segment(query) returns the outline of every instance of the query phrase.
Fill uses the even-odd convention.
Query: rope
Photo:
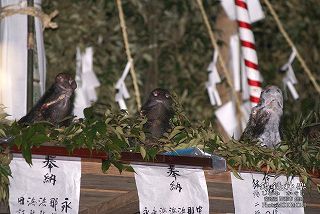
[[[49,107],[54,104],[57,104],[55,103],[62,101],[60,100],[66,99],[64,98],[68,95],[65,94],[60,95],[57,99],[56,99],[50,102],[46,103],[40,107],[42,108],[40,109],[45,109]]]
[[[58,15],[58,10],[55,10],[51,13],[49,15],[45,13],[40,9],[35,7],[22,7],[18,4],[19,5],[12,5],[4,7],[0,9],[0,20],[5,18],[6,17],[11,16],[17,14],[21,14],[28,15],[32,16],[37,17],[41,20],[43,27],[43,29],[47,28],[51,28],[54,29],[58,27],[57,23],[53,22],[52,23],[52,19]]]
[[[141,101],[139,89],[135,70],[132,56],[131,55],[128,38],[128,34],[126,28],[126,27],[123,10],[121,0],[116,0],[117,6],[118,7],[120,23],[122,31],[124,41],[126,52],[127,58],[129,62],[130,60],[132,64],[131,65],[130,73],[132,77],[134,89],[135,90],[136,104],[137,102],[138,111],[141,107]]]
[[[231,90],[236,102],[236,107],[239,114],[238,121],[239,119],[239,125],[241,129],[241,118],[243,118],[243,114],[241,108],[241,103],[239,98],[233,86],[232,81],[224,60],[220,54],[219,53],[218,57],[219,62],[222,68],[222,70],[226,78],[227,82],[227,83],[231,89]],[[214,35],[211,27],[209,21],[208,17],[204,9],[202,2],[202,0],[197,0],[197,2],[206,26],[211,42],[214,49],[219,52],[219,47]]]
[[[315,78],[306,64],[305,60],[302,57],[298,51],[297,47],[296,47],[286,31],[283,26],[279,18],[274,9],[270,3],[269,0],[264,0],[265,3],[270,11],[271,14],[276,22],[277,25],[280,31],[291,48],[296,50],[296,54],[297,58],[301,64],[305,73],[306,73],[313,84],[317,92],[320,94],[320,87],[317,82]]]

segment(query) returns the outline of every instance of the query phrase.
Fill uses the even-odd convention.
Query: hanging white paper
[[[222,126],[226,132],[229,136],[229,137],[233,137],[235,139],[239,139],[241,135],[242,131],[240,128],[237,115],[236,113],[236,109],[235,104],[231,101],[230,101],[225,104],[215,111],[215,114]],[[247,121],[247,118],[242,118],[241,121],[241,127],[244,128]]]
[[[211,84],[208,82],[206,82],[206,85],[207,91],[211,105],[213,105],[213,106],[217,104],[215,100],[215,98]]]
[[[168,167],[153,166],[131,165],[135,171],[135,179],[138,191],[140,213],[191,213],[198,214],[196,213],[209,214],[209,203],[208,194],[204,172],[202,169],[181,168],[172,166]]]
[[[264,12],[263,11],[259,0],[247,0],[246,3],[247,3],[249,15],[251,23],[252,23],[256,22],[265,18]],[[234,0],[221,0],[221,4],[229,18],[229,19],[234,20],[236,19],[236,15],[235,2]]]
[[[221,82],[221,79],[217,70],[217,66],[218,52],[216,51],[214,51],[213,59],[211,63],[209,65],[207,69],[209,72],[208,77],[209,81],[207,83],[206,81],[206,86],[210,101],[211,105],[218,105],[218,106],[222,105],[221,99],[217,89],[216,84]]]
[[[116,88],[119,89],[121,85],[125,80],[125,79],[129,72],[132,64],[131,61],[128,61],[122,74],[119,80],[118,80],[116,84]]]
[[[129,72],[132,64],[131,61],[128,61],[124,70],[121,77],[120,78],[117,82],[115,87],[118,91],[115,96],[115,101],[118,102],[120,109],[125,109],[126,111],[127,107],[125,101],[125,99],[131,98],[127,88],[125,84],[125,79]]]
[[[97,96],[95,91],[95,87],[96,88],[100,86],[100,83],[93,70],[93,49],[92,47],[88,47],[82,55],[82,71],[81,75],[82,83],[82,87],[86,89],[88,98],[90,102],[94,102],[97,101]]]
[[[283,82],[286,84],[293,98],[293,99],[297,100],[299,97],[299,95],[296,90],[292,82],[286,78],[284,78]]]
[[[77,117],[84,118],[83,110],[88,107],[94,102],[98,99],[96,91],[96,88],[100,86],[100,83],[93,70],[93,48],[91,47],[86,48],[82,54],[79,47],[77,47],[76,52],[76,77],[75,79],[77,83],[77,88],[75,91],[76,97],[75,95],[74,108],[74,115],[79,116]]]
[[[217,89],[215,85],[211,85],[210,82],[206,82],[206,86],[209,97],[210,102],[212,106],[216,105],[221,106],[222,104],[222,102],[219,94]]]
[[[27,90],[27,21],[27,15],[16,14],[0,20],[0,103],[6,107],[6,112],[11,115],[9,119],[19,119],[26,114]],[[43,39],[42,25],[38,18],[35,18],[35,31],[36,33],[35,38],[37,57],[38,55],[37,64],[35,67],[35,77],[39,77],[40,92],[39,96],[44,93],[45,87],[46,68],[45,53]],[[0,7],[5,7],[15,9],[27,6],[27,0],[0,0]],[[35,7],[41,7],[41,0],[35,0]]]
[[[283,79],[284,86],[285,85],[286,85],[291,93],[291,94],[295,100],[299,98],[299,96],[294,86],[294,84],[297,84],[297,79],[294,73],[294,71],[292,65],[293,62],[296,56],[296,51],[297,50],[293,49],[291,54],[287,63],[281,67],[282,72],[283,71],[286,71],[286,73]]]
[[[213,58],[212,62],[209,65],[207,69],[211,74],[212,72],[212,78],[211,82],[217,83],[221,82],[221,80],[217,70],[218,53],[218,51],[214,51]]]
[[[302,191],[305,186],[300,182],[298,177],[291,178],[293,177],[280,176],[277,178],[273,175],[269,175],[254,173],[241,173],[242,180],[238,179],[231,173],[232,186],[235,211],[236,214],[258,213],[283,214],[304,214],[304,208]]]
[[[9,192],[10,190],[9,199],[10,213],[23,213],[27,214],[32,213],[78,214],[79,212],[80,185],[81,173],[81,158],[68,158],[48,156],[35,156],[32,161],[33,165],[29,166],[21,156],[19,157],[14,157],[10,164],[10,166],[12,173],[12,177],[9,177],[10,181]]]
[[[118,102],[120,110],[121,109],[126,110],[127,108],[123,95],[120,93],[116,93],[115,97],[115,101]]]
[[[235,35],[230,36],[230,63],[229,61],[230,65],[233,75],[234,88],[236,92],[241,90],[240,72],[241,74],[240,67],[240,50],[239,37],[237,34],[233,34]]]

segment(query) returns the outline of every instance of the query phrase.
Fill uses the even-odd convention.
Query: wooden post
[[[34,17],[29,15],[27,17],[27,51],[28,49],[27,58],[27,112],[29,112],[33,106],[33,79],[34,61],[33,57],[34,53]],[[34,0],[28,0],[27,2],[27,6],[29,7],[33,7],[34,5]]]

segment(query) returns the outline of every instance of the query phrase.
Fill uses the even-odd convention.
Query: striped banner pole
[[[250,100],[252,107],[258,104],[261,91],[261,84],[262,78],[258,68],[258,62],[255,43],[250,20],[246,0],[235,0],[236,9],[238,26],[239,26],[239,32],[241,48],[248,80],[249,90],[250,96]]]

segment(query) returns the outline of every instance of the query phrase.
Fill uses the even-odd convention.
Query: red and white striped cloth
[[[238,27],[239,25],[239,32],[242,54],[244,59],[245,67],[248,79],[251,106],[256,106],[260,99],[262,77],[258,69],[258,62],[255,43],[254,36],[253,34],[249,15],[246,0],[235,0],[237,17]]]

